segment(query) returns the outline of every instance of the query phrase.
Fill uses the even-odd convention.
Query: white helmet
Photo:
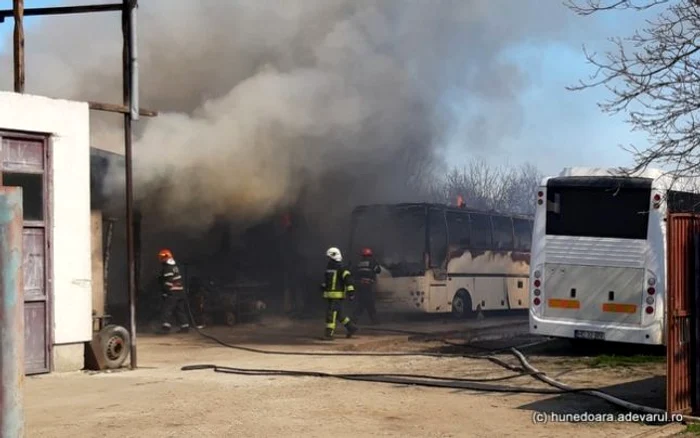
[[[342,256],[340,251],[338,248],[332,247],[327,250],[326,255],[329,258],[337,262],[341,262],[342,260]]]

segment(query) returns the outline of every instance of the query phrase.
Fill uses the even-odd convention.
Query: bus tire
[[[468,291],[463,289],[458,291],[455,295],[452,300],[452,314],[455,318],[462,319],[473,319],[478,314],[473,309],[471,296]]]

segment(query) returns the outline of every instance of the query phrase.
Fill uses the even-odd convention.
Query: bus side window
[[[490,217],[488,215],[471,213],[470,216],[470,231],[472,247],[480,249],[492,249],[492,237]]]
[[[502,250],[513,249],[514,245],[513,230],[513,224],[510,217],[496,216],[491,216],[491,220],[493,229],[493,244],[495,249]]]
[[[429,212],[429,237],[430,267],[433,268],[438,268],[442,266],[447,256],[448,248],[448,235],[444,212],[441,210],[431,210]]]
[[[531,246],[532,234],[532,230],[533,226],[532,221],[527,220],[523,219],[514,218],[513,221],[515,240],[514,248],[519,251],[530,251]]]
[[[449,244],[462,248],[469,248],[471,243],[470,234],[470,230],[469,215],[464,213],[450,212],[446,212],[449,238]]]

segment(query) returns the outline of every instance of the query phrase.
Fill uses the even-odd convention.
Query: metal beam
[[[25,66],[24,43],[24,33],[23,18],[25,13],[24,4],[24,0],[13,0],[14,32],[13,57],[14,67],[14,91],[17,93],[24,93],[25,83]]]
[[[24,9],[24,16],[64,15],[88,13],[101,12],[110,12],[121,11],[123,6],[117,3],[118,4],[92,5],[59,7],[32,8]],[[14,10],[0,10],[0,23],[4,22],[6,18],[13,17],[14,15]]]
[[[127,106],[123,105],[95,102],[88,102],[90,110],[96,110],[100,111],[113,112],[124,114],[129,114],[131,109]],[[138,109],[139,115],[147,117],[156,117],[159,113],[156,111],[141,108]]]
[[[23,203],[22,189],[18,187],[0,187],[0,437],[24,437],[24,379],[25,373],[24,332],[24,302],[22,269]]]

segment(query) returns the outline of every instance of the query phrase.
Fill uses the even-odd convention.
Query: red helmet
[[[172,252],[168,249],[163,249],[159,252],[158,257],[161,262],[164,262],[168,260],[169,259],[173,258]]]
[[[365,257],[371,257],[373,254],[373,252],[371,248],[363,248],[361,254]]]

